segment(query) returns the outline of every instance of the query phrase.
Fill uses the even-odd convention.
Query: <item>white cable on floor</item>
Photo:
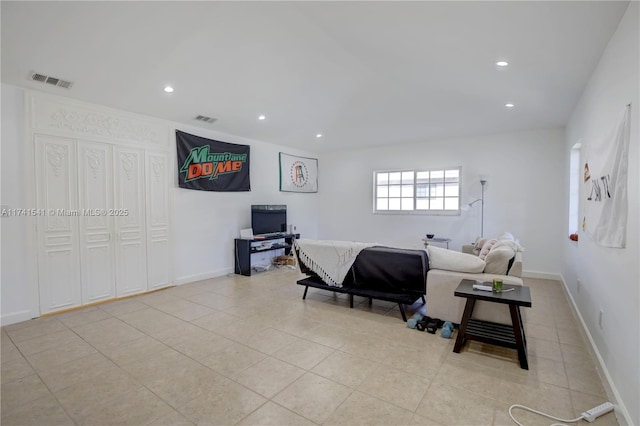
[[[516,420],[512,413],[512,409],[518,408],[538,414],[546,417],[551,419],[566,423],[572,423],[577,422],[585,418],[584,416],[576,417],[578,418],[567,420],[569,419],[561,419],[542,412],[519,404],[515,404],[509,407],[509,414],[512,420],[519,426],[524,426]],[[550,426],[567,426],[562,423],[556,423]]]

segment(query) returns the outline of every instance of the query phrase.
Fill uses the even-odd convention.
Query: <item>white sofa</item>
[[[514,251],[514,256],[506,274],[497,274],[481,272],[472,273],[468,272],[460,272],[435,268],[429,270],[427,274],[426,311],[428,316],[456,323],[460,323],[463,313],[465,304],[467,299],[454,296],[455,289],[463,279],[476,280],[492,282],[494,278],[502,279],[504,284],[523,285],[522,276],[522,250]],[[482,301],[478,301],[474,307],[473,317],[478,319],[511,325],[511,320],[508,305]],[[462,251],[469,256],[477,256],[478,250],[475,245],[464,245]]]

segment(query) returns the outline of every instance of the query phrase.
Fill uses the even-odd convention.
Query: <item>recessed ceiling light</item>
[[[508,62],[504,61],[500,61],[496,62],[496,65],[501,67],[505,67],[509,65]]]
[[[266,118],[266,116],[264,115],[259,115],[258,118],[260,120],[265,120]]]
[[[164,89],[164,91],[168,93],[172,93],[174,91],[173,87],[169,86],[166,86]]]
[[[512,103],[507,103],[506,102],[505,107],[509,108],[513,108],[515,105]]]
[[[321,138],[324,136],[322,134],[318,133],[317,135],[316,133],[316,138]]]

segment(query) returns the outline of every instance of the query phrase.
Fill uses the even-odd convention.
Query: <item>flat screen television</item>
[[[254,235],[282,232],[286,232],[287,226],[286,205],[251,205],[251,222]]]

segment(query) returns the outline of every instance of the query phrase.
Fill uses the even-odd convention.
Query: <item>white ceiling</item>
[[[263,141],[317,151],[414,142],[564,125],[629,2],[598,1],[416,2],[2,2],[2,82],[13,84]],[[74,82],[70,91],[28,80],[34,71]],[[219,119],[215,124],[201,124],[192,118],[200,114]],[[511,66],[500,70],[494,63],[504,58]],[[169,95],[161,89],[170,83],[176,91]],[[505,102],[514,102],[515,109],[504,108]],[[268,116],[264,121],[257,120],[259,113]]]

